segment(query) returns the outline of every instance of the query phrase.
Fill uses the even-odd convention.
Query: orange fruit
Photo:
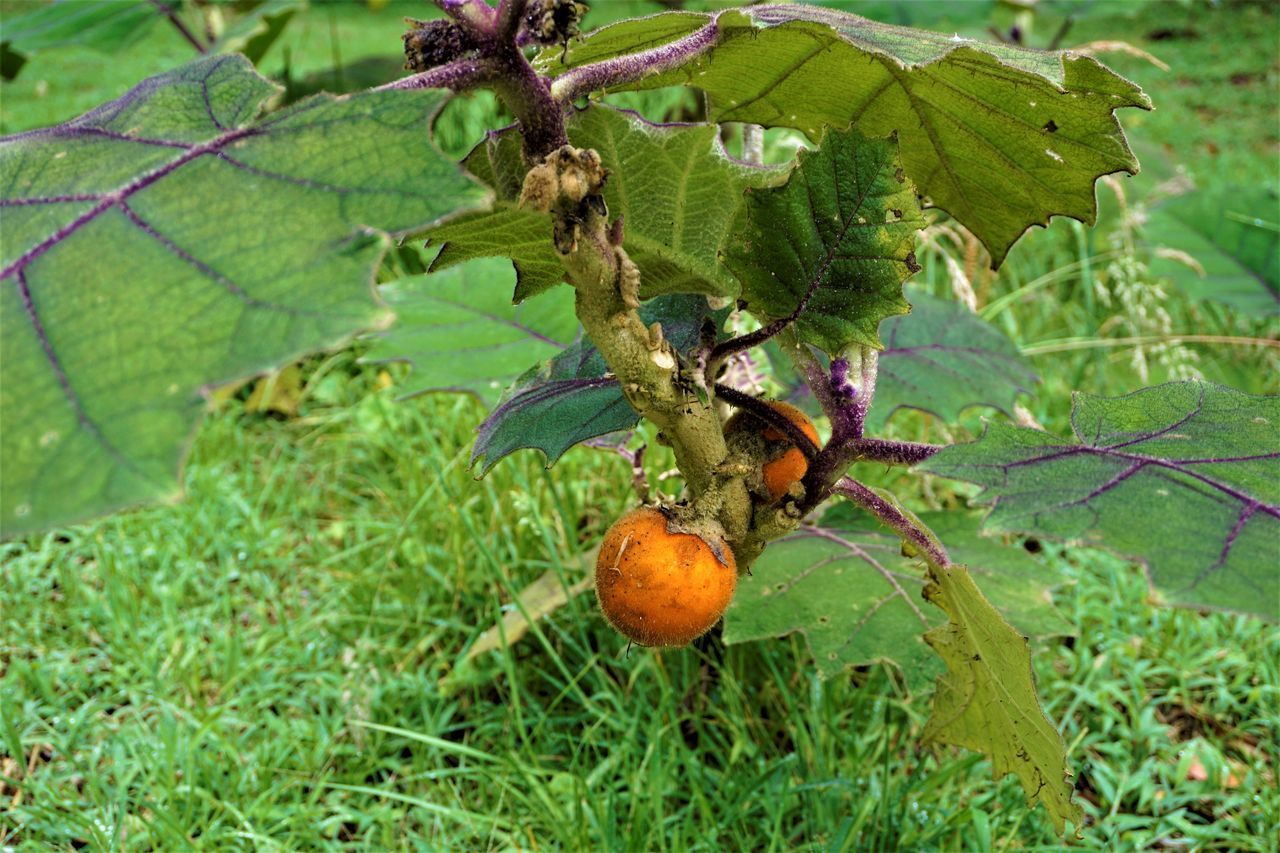
[[[722,538],[714,546],[697,534],[669,531],[669,519],[661,510],[642,506],[623,515],[606,533],[599,554],[595,575],[597,598],[603,613],[612,626],[629,639],[643,646],[683,646],[705,633],[721,618],[736,588],[737,574],[733,554]],[[726,562],[716,557],[717,549]]]
[[[763,438],[769,442],[785,442],[787,448],[763,464],[761,472],[764,483],[772,502],[776,502],[789,492],[792,485],[800,481],[807,472],[808,465],[804,453],[780,430],[755,417],[745,410],[739,410],[725,423],[725,433],[730,434],[736,431],[748,429],[760,430]],[[813,423],[805,413],[793,405],[779,401],[764,401],[773,409],[799,428],[816,445],[820,446],[818,433]]]

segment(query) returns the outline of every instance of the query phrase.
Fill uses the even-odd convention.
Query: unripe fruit
[[[597,597],[605,617],[616,630],[642,646],[683,646],[705,633],[721,618],[733,595],[737,578],[734,556],[722,538],[712,544],[697,534],[669,531],[669,518],[657,508],[641,507],[624,514],[606,533],[599,552],[595,576]]]
[[[761,430],[762,437],[769,442],[786,442],[788,448],[762,465],[761,474],[771,501],[775,502],[787,494],[793,485],[801,480],[807,472],[808,464],[804,453],[792,443],[788,436],[778,429],[765,423],[745,410],[740,410],[725,423],[726,436],[741,430],[752,429]],[[800,429],[815,445],[819,445],[819,437],[815,426],[806,414],[795,406],[779,401],[764,401],[770,407]]]

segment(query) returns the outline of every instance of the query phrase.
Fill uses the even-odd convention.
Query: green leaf
[[[1279,200],[1275,188],[1259,184],[1253,187],[1225,186],[1196,190],[1153,207],[1142,231],[1145,241],[1158,250],[1151,264],[1154,272],[1170,275],[1186,293],[1196,298],[1215,300],[1232,306],[1251,316],[1280,314],[1280,224],[1277,214]],[[1169,257],[1162,249],[1188,254],[1201,269],[1194,269],[1177,256]]]
[[[595,346],[581,336],[577,342],[545,363],[529,370],[510,390],[481,425],[471,463],[483,460],[481,472],[486,473],[498,460],[522,447],[542,451],[549,467],[572,446],[598,436],[632,428],[639,420]],[[704,297],[668,294],[642,305],[638,313],[646,325],[661,323],[665,338],[678,352],[686,355],[699,343],[704,318],[709,315],[718,330],[723,324],[728,310],[711,312]]]
[[[141,83],[122,97],[66,124],[0,139],[0,204],[5,210],[0,242],[0,363],[0,467],[4,472],[0,528],[8,536],[178,494],[176,472],[208,388],[270,369],[389,319],[371,291],[372,274],[388,243],[386,232],[406,233],[485,199],[485,192],[431,146],[425,132],[428,114],[447,96],[433,91],[369,93],[345,98],[316,97],[254,122],[254,116],[274,90],[241,56],[207,57]],[[388,171],[387,163],[413,163],[412,170]]]
[[[824,515],[819,526],[804,528],[769,545],[740,586],[725,617],[724,641],[729,645],[802,633],[811,651],[819,678],[829,678],[852,666],[888,661],[899,668],[912,692],[922,691],[940,672],[938,661],[922,640],[921,633],[942,624],[938,613],[919,604],[925,579],[917,561],[903,557],[899,538],[842,502]],[[1052,606],[1049,590],[1057,578],[1021,548],[978,536],[976,513],[940,512],[924,514],[919,518],[937,534],[955,559],[972,560],[983,568],[974,569],[1001,608],[1025,633],[1038,636],[1063,633],[1070,628]]]
[[[1028,643],[984,597],[965,568],[959,565],[932,571],[923,595],[947,613],[950,622],[927,633],[925,638],[947,665],[947,673],[939,677],[923,739],[962,747],[988,756],[997,780],[1010,773],[1017,775],[1030,804],[1043,803],[1061,834],[1066,820],[1081,826],[1081,808],[1071,801],[1072,788],[1063,740],[1040,706],[1036,693]]]
[[[907,407],[928,412],[947,422],[954,422],[965,408],[980,405],[990,406],[1010,414],[1019,393],[1029,392],[1037,377],[1012,340],[959,303],[934,297],[918,287],[905,291],[912,310],[908,315],[885,320],[879,329],[886,348],[879,355],[875,398],[867,419],[867,429],[880,430],[897,409]]]
[[[851,344],[879,347],[877,329],[883,319],[910,310],[902,291],[902,282],[919,268],[913,250],[916,230],[924,226],[912,185],[902,175],[893,139],[868,139],[853,131],[828,133],[818,151],[802,151],[786,185],[748,192],[725,255],[725,263],[742,283],[742,296],[751,312],[763,320],[790,316],[808,293],[812,294],[795,324],[801,339],[834,355]]]
[[[1280,620],[1280,599],[1276,593],[1280,562],[1280,397],[1253,396],[1204,382],[1179,382],[1148,388],[1117,399],[1076,394],[1072,416],[1074,439],[1066,440],[1033,429],[990,423],[980,441],[946,449],[920,466],[921,470],[986,486],[980,500],[994,505],[985,525],[993,531],[1015,531],[1084,542],[1144,561],[1154,584],[1171,604],[1232,609]]]
[[[611,172],[603,193],[612,217],[624,217],[624,246],[641,271],[643,298],[670,293],[695,293],[731,297],[738,294],[738,284],[719,263],[718,256],[746,188],[766,186],[784,174],[784,170],[745,166],[726,157],[713,125],[667,126],[650,124],[633,113],[596,106],[576,113],[568,122],[567,133],[574,146],[596,149]],[[474,257],[499,254],[513,259],[519,271],[516,301],[535,295],[563,280],[563,268],[552,246],[550,216],[515,207],[524,174],[514,133],[493,135],[465,161],[469,171],[496,189],[501,199],[491,212],[474,215],[432,232],[430,238],[447,243],[434,268],[440,268]]]
[[[277,40],[296,13],[307,8],[307,0],[267,0],[236,19],[221,35],[215,47],[218,52],[241,52],[256,65]]]
[[[493,406],[507,387],[533,362],[554,357],[573,342],[579,328],[574,312],[574,293],[566,288],[530,303],[512,306],[509,297],[513,279],[511,265],[503,259],[480,259],[436,273],[388,283],[381,288],[382,296],[398,316],[393,328],[379,333],[364,362],[406,361],[414,366],[403,389],[407,395],[433,391],[466,391]]]
[[[15,50],[27,54],[58,47],[78,46],[101,51],[116,52],[136,43],[161,17],[155,5],[147,0],[62,0],[34,9],[26,14],[6,19],[2,39]],[[181,0],[172,0],[169,5],[176,10]]]
[[[1099,176],[1119,171],[1136,172],[1138,167],[1112,111],[1123,106],[1150,107],[1142,91],[1088,56],[994,44],[877,23],[848,13],[806,5],[772,5],[708,15],[676,13],[616,24],[589,36],[568,53],[570,67],[660,46],[714,22],[717,36],[712,49],[674,69],[616,87],[620,90],[689,85],[707,93],[711,122],[739,121],[800,129],[816,139],[825,127],[854,126],[869,137],[899,133],[904,168],[930,202],[952,214],[986,244],[997,266],[1024,230],[1059,213],[1091,223],[1096,215],[1093,185]],[[549,50],[543,65],[556,71],[555,57]]]

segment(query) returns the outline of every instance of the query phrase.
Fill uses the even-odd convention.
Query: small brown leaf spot
[[[980,662],[981,660],[981,655],[976,653],[972,656],[971,660],[974,662]]]
[[[1051,119],[1044,124],[1043,130],[1049,133],[1054,133],[1059,129],[1057,124]]]
[[[827,625],[830,621],[830,616],[820,616],[817,620],[818,624],[823,625]]]
[[[833,661],[837,660],[837,654],[834,652],[830,652],[827,656],[829,660]]]
[[[900,167],[895,169],[894,176],[896,181],[900,183],[905,182],[905,175],[904,170]]]
[[[908,252],[904,260],[904,262],[908,269],[913,274],[919,272],[922,268],[920,264],[918,263],[914,252]]]

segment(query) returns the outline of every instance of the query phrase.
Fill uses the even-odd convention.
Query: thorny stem
[[[900,538],[919,552],[932,569],[939,570],[949,568],[951,564],[948,554],[938,541],[919,527],[899,509],[860,482],[848,477],[842,477],[834,488],[834,492],[843,496],[872,514],[882,523],[897,533]]]
[[[551,87],[551,94],[555,101],[562,103],[570,102],[587,93],[630,82],[681,66],[710,49],[715,44],[719,30],[715,20],[688,36],[669,44],[647,50],[577,67],[556,78]]]

